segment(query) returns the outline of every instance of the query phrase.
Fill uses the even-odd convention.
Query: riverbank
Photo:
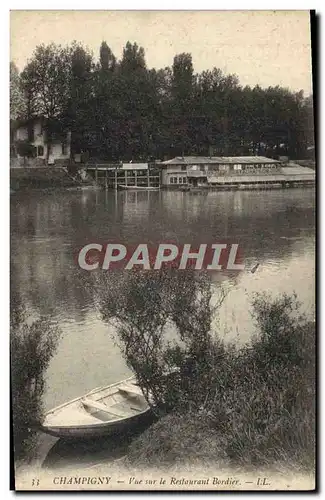
[[[215,184],[202,184],[197,186],[183,185],[160,185],[161,189],[176,191],[184,191],[194,193],[198,192],[219,191],[267,190],[289,188],[298,188],[315,185],[315,172],[305,167],[293,168],[295,167],[282,168],[283,174],[276,176],[239,176],[220,177]],[[82,175],[76,169],[71,174],[66,166],[36,166],[16,167],[10,169],[10,184],[11,192],[21,191],[35,189],[45,190],[64,189],[75,189],[88,188],[92,187],[98,189],[115,189],[105,185],[105,179],[100,182],[84,169]]]
[[[21,191],[28,191],[31,189],[50,190],[57,189],[67,189],[72,188],[76,189],[89,188],[94,186],[93,181],[87,177],[83,180],[77,173],[73,175],[69,173],[66,167],[60,166],[45,166],[36,167],[18,167],[10,169],[10,188],[12,192]]]
[[[314,376],[315,364],[314,341],[315,329],[313,323],[304,323],[300,326],[284,328],[283,335],[278,332],[283,328],[278,324],[278,330],[253,343],[252,349],[243,349],[236,354],[226,349],[217,362],[221,366],[218,377],[220,386],[214,396],[208,396],[204,406],[192,411],[172,413],[162,418],[131,443],[126,459],[126,465],[142,469],[161,468],[172,469],[180,465],[186,468],[186,464],[197,464],[205,469],[213,466],[218,470],[226,468],[243,468],[270,467],[280,470],[290,470],[299,473],[313,473],[315,456],[315,399]],[[276,321],[271,316],[278,314],[280,319],[282,304],[276,313],[276,307],[270,308],[269,329],[271,320],[275,326]]]
[[[254,470],[258,467],[271,468],[275,471],[288,471],[300,474],[313,474],[315,454],[315,352],[314,345],[315,323],[296,317],[296,305],[293,298],[284,297],[273,302],[266,302],[260,298],[257,304],[260,332],[259,336],[248,345],[236,350],[232,345],[219,345],[216,358],[211,358],[212,370],[218,379],[205,387],[206,395],[203,404],[196,405],[199,396],[184,373],[181,385],[181,406],[177,405],[177,380],[173,381],[174,394],[168,393],[166,398],[172,398],[177,408],[124,434],[90,441],[63,442],[42,434],[37,447],[35,464],[47,469],[102,466],[110,468],[117,459],[125,469],[146,470],[159,469],[167,471],[178,469],[185,470],[194,465],[206,469],[213,467],[217,470]],[[208,368],[204,365],[203,372]]]
[[[188,205],[190,198],[179,193],[160,192],[149,197],[144,193],[127,196],[123,193],[90,192],[85,195],[64,191],[47,195],[41,192],[12,197],[12,289],[17,288],[27,311],[36,311],[41,315],[51,315],[62,330],[62,336],[56,354],[50,364],[46,377],[47,385],[43,399],[48,409],[94,388],[124,378],[123,361],[112,340],[112,332],[94,312],[93,294],[83,293],[85,289],[72,262],[73,251],[86,241],[92,241],[93,235],[103,235],[103,228],[109,228],[109,235],[123,234],[123,241],[137,237],[139,241],[167,241],[178,235],[181,241],[192,241],[193,236],[203,242],[213,232],[222,236],[231,235],[234,241],[243,241],[247,270],[238,281],[226,276],[225,283],[231,291],[220,318],[220,336],[240,342],[248,340],[253,329],[248,317],[247,296],[266,288],[273,294],[297,290],[306,310],[313,312],[314,285],[313,281],[314,263],[314,191],[310,189],[260,193],[212,193],[204,200],[199,195]],[[85,452],[90,459],[88,466],[101,454],[96,450],[93,455],[76,446],[81,458]],[[54,444],[56,452],[51,452],[51,464],[56,463],[64,453]],[[29,259],[27,272],[25,253],[21,252],[21,241],[34,257]],[[72,450],[70,455],[72,464],[77,464],[80,458]],[[25,367],[28,361],[36,357],[34,353],[17,365]],[[257,261],[261,264],[254,275],[250,271]],[[168,421],[162,419],[160,423],[168,429]],[[44,460],[48,453],[44,448]],[[85,371],[85,359],[88,367]]]
[[[231,348],[225,349],[218,361],[220,367],[218,397],[206,401],[206,405],[200,409],[172,412],[158,419],[154,419],[125,433],[92,440],[65,441],[40,433],[29,467],[51,472],[68,470],[93,469],[110,470],[117,464],[127,471],[148,471],[159,470],[165,473],[188,471],[192,466],[204,470],[215,469],[220,473],[226,470],[242,474],[248,471],[256,473],[256,468],[272,469],[273,473],[305,475],[313,476],[314,470],[315,436],[315,396],[313,384],[314,366],[314,323],[308,322],[293,330],[291,325],[279,339],[278,330],[254,343],[251,349],[244,348],[235,355]],[[26,464],[22,464],[17,471],[26,469]]]

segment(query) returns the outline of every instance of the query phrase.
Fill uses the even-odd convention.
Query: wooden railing
[[[130,164],[130,169],[122,168],[121,164],[100,163],[92,164],[89,163],[83,166],[90,173],[94,173],[95,180],[96,184],[104,184],[106,188],[110,187],[117,188],[118,185],[125,186],[160,187],[160,173],[156,168],[140,169],[136,168],[132,169],[132,164]]]

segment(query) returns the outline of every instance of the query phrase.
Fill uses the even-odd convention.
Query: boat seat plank
[[[114,410],[113,410],[105,405],[97,401],[92,400],[87,398],[82,398],[82,403],[83,405],[92,409],[103,411],[112,415],[120,417],[125,417],[125,412],[121,412],[114,408]]]
[[[131,395],[142,396],[143,398],[143,393],[140,388],[133,387],[127,386],[120,386],[119,389],[122,392],[124,392]]]

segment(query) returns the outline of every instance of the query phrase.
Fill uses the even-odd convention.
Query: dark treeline
[[[191,54],[183,53],[175,56],[172,67],[160,69],[147,69],[144,50],[136,44],[128,42],[124,48],[122,58],[118,61],[106,42],[102,42],[99,52],[99,61],[95,62],[94,55],[75,41],[70,47],[63,47],[54,44],[38,46],[20,76],[20,84],[25,100],[25,116],[30,117],[41,115],[47,118],[46,124],[48,141],[55,135],[71,129],[72,154],[87,151],[91,157],[114,160],[136,160],[161,159],[177,155],[200,154],[230,155],[263,154],[270,156],[287,155],[293,158],[304,158],[307,146],[313,143],[312,97],[304,98],[302,91],[296,92],[277,86],[268,88],[241,86],[236,75],[225,75],[218,67],[198,73],[194,72]]]

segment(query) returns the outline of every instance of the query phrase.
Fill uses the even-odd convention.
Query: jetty
[[[291,187],[314,185],[316,175],[314,169],[291,162],[282,162],[271,158],[255,156],[231,157],[204,157],[191,156],[187,157],[177,157],[163,162],[141,163],[122,163],[118,164],[102,163],[87,164],[83,167],[87,173],[91,175],[95,184],[107,188],[133,190],[146,189],[157,190],[161,188],[184,191],[211,189],[266,189],[276,187],[286,188]]]
[[[103,163],[93,164],[89,163],[85,165],[86,173],[93,176],[96,184],[106,188],[121,189],[159,189],[161,177],[158,164],[152,163],[121,163],[117,164]]]

